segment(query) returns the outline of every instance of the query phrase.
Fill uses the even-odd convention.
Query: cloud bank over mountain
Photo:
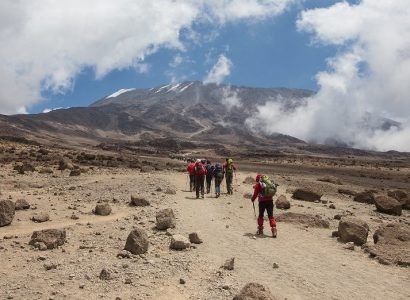
[[[284,110],[282,106],[269,102],[259,107],[254,116],[247,121],[248,125],[263,128],[268,132],[278,132],[291,135],[304,140],[323,143],[330,141],[341,142],[355,147],[382,150],[394,150],[410,151],[410,17],[410,6],[407,0],[384,1],[364,0],[355,5],[351,5],[346,2],[341,2],[329,7],[303,11],[297,22],[298,31],[312,33],[315,46],[334,45],[340,48],[335,56],[328,59],[328,69],[318,73],[316,77],[320,89],[316,95],[307,101],[305,105],[289,112]],[[379,129],[384,121],[385,117],[401,122],[401,126]]]
[[[116,0],[91,0],[87,1],[73,0],[52,1],[48,0],[24,1],[5,0],[0,2],[0,39],[2,43],[0,50],[0,58],[2,62],[0,69],[0,114],[25,113],[29,106],[41,100],[41,91],[49,91],[56,93],[63,93],[73,88],[75,77],[86,67],[94,69],[96,78],[101,78],[112,71],[133,68],[138,72],[146,72],[150,69],[143,59],[163,48],[185,50],[185,46],[181,38],[181,30],[191,30],[195,23],[205,23],[216,29],[228,22],[261,19],[281,14],[294,0],[212,0],[208,1],[168,0]]]

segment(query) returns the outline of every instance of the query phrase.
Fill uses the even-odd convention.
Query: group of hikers
[[[187,169],[189,177],[189,186],[191,192],[195,190],[197,200],[200,194],[202,198],[204,198],[205,190],[205,181],[206,183],[206,192],[208,195],[211,191],[212,179],[215,183],[215,197],[218,198],[221,193],[221,184],[225,177],[226,183],[227,193],[231,195],[233,194],[233,178],[237,169],[233,162],[232,158],[226,158],[224,165],[217,161],[214,166],[209,159],[189,159]],[[257,219],[257,235],[263,235],[264,212],[267,211],[269,223],[271,229],[272,237],[276,238],[277,234],[276,222],[273,216],[273,210],[274,206],[273,201],[273,197],[276,193],[277,185],[267,175],[257,174],[255,179],[254,192],[251,198],[252,204],[258,197],[259,209],[259,213]]]
[[[199,194],[201,193],[201,197],[204,198],[205,190],[205,180],[206,182],[206,192],[208,195],[211,191],[211,186],[213,178],[215,182],[215,194],[217,199],[221,193],[221,184],[224,178],[226,179],[226,183],[227,189],[228,194],[233,194],[233,188],[232,181],[233,183],[234,172],[236,172],[236,167],[233,163],[233,161],[231,158],[227,158],[223,165],[218,162],[213,165],[210,160],[202,159],[190,159],[188,164],[187,169],[189,176],[189,181],[190,191],[196,190],[196,198],[199,198]]]

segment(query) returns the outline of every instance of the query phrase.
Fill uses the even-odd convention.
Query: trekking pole
[[[256,213],[254,201],[252,201],[254,213],[255,219],[256,217]]]

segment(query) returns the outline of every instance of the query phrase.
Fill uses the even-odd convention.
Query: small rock
[[[184,236],[177,234],[175,235],[173,235],[171,239],[170,248],[174,250],[183,250],[191,246],[188,240]]]
[[[5,226],[11,224],[15,214],[15,204],[13,201],[9,200],[1,200],[0,203],[0,227]]]
[[[165,230],[169,228],[174,228],[176,223],[176,221],[174,213],[172,209],[168,208],[166,209],[160,210],[156,215],[156,228],[160,230]]]
[[[111,273],[110,271],[104,268],[105,269],[102,269],[101,273],[100,271],[99,279],[104,280],[110,280],[112,278]]]
[[[234,264],[235,258],[229,258],[231,259],[227,259],[222,267],[223,269],[230,270],[234,270]]]
[[[47,263],[43,265],[45,269],[45,270],[49,271],[47,270],[57,269],[57,265],[54,263]]]
[[[345,249],[350,250],[354,250],[354,242],[350,242],[346,243],[343,247]]]
[[[127,238],[126,244],[123,250],[127,250],[133,254],[142,254],[148,251],[149,243],[148,236],[142,228],[136,228],[132,231],[131,231]]]
[[[15,206],[15,210],[25,210],[30,208],[30,205],[27,200],[23,199],[18,199],[17,201],[16,199]]]
[[[200,240],[198,233],[196,232],[194,232],[189,234],[189,241],[194,244],[201,244],[203,242],[201,238]]]
[[[139,196],[133,195],[131,195],[131,200],[130,205],[135,206],[149,206],[150,204],[150,202],[144,198]]]
[[[53,249],[64,244],[65,242],[66,234],[65,230],[53,229],[46,229],[44,230],[38,231],[34,231],[31,237],[31,239],[29,243],[31,245],[40,245],[43,243],[46,247],[46,249]]]
[[[275,203],[277,208],[280,209],[289,209],[291,207],[290,203],[287,199],[285,195],[280,195],[282,196],[279,196]]]
[[[273,269],[275,269],[279,268],[279,265],[276,263],[273,263],[273,267],[272,265]]]
[[[329,207],[331,209],[336,209],[336,206],[334,204],[330,204]]]
[[[111,206],[107,203],[103,204],[97,204],[95,208],[95,214],[98,215],[102,216],[106,216],[111,214],[112,210]]]
[[[180,278],[179,283],[181,284],[185,284],[186,282],[184,279]]]
[[[42,212],[44,213],[38,213],[32,216],[31,219],[34,222],[40,223],[44,222],[49,221],[50,217],[49,219],[49,215],[50,214]]]

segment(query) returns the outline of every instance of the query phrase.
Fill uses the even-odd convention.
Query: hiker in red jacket
[[[272,234],[272,237],[276,238],[277,234],[276,222],[273,216],[273,208],[274,206],[273,201],[273,197],[264,195],[264,191],[263,186],[261,181],[262,175],[257,173],[256,179],[256,183],[254,187],[254,192],[251,199],[253,203],[258,196],[259,208],[259,215],[257,221],[258,227],[256,235],[263,235],[264,212],[266,209],[268,216]]]
[[[205,177],[207,173],[207,170],[205,166],[201,161],[202,160],[198,159],[197,160],[195,164],[195,181],[196,197],[198,200],[199,196],[199,191],[201,191],[201,197],[204,198],[204,183]]]
[[[189,175],[190,185],[190,193],[195,187],[195,164],[193,159],[189,160],[189,165],[188,163],[187,170]]]

